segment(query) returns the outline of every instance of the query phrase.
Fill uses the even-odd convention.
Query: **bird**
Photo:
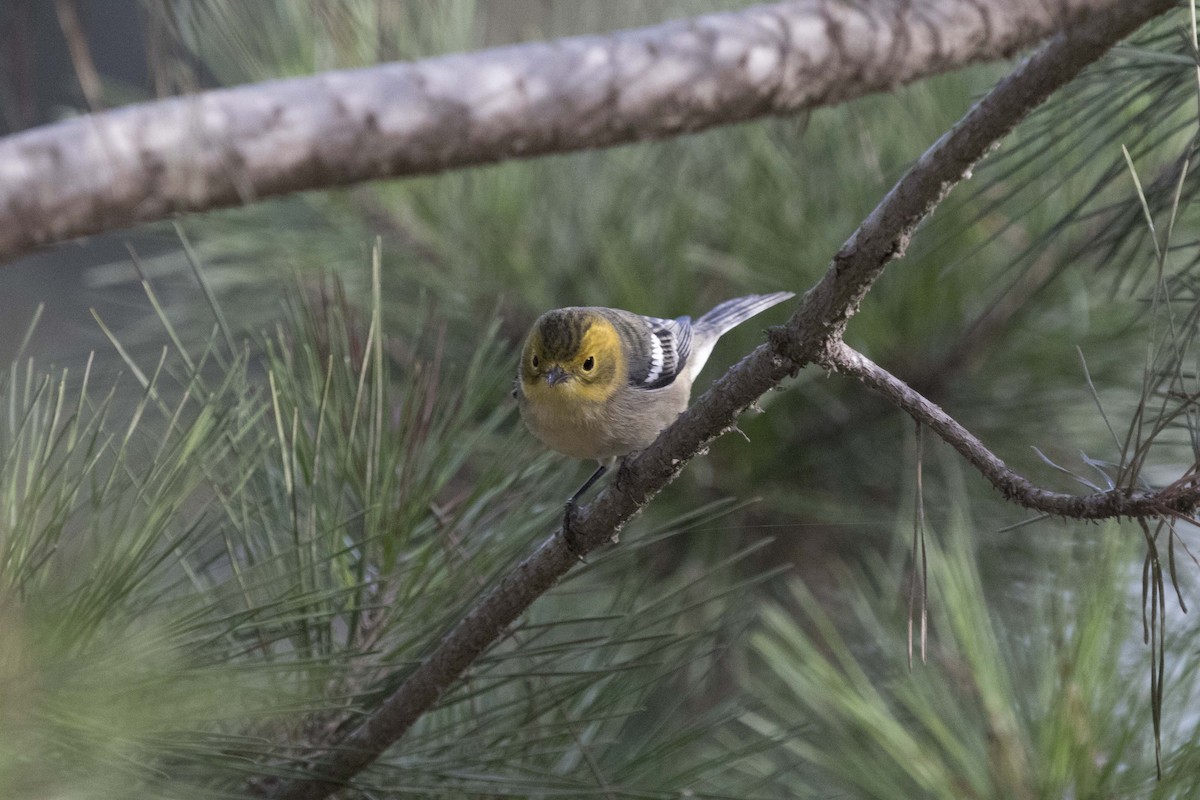
[[[568,500],[564,511],[563,535],[569,550],[577,555],[572,526],[578,499],[619,460],[645,448],[688,407],[691,388],[720,337],[746,320],[795,296],[791,291],[752,295],[726,300],[693,321],[688,315],[668,320],[608,307],[566,307],[545,312],[534,323],[523,346],[514,390],[521,418],[534,436],[551,449],[571,457],[600,462],[597,470]]]

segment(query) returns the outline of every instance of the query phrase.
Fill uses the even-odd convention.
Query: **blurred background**
[[[697,315],[731,295],[806,288],[902,172],[1012,65],[983,66],[797,118],[764,120],[686,137],[296,196],[59,245],[0,268],[0,363],[13,363],[5,382],[8,528],[0,527],[11,560],[0,615],[28,634],[28,655],[6,666],[9,685],[38,682],[46,700],[23,706],[0,694],[0,714],[60,747],[88,742],[65,772],[19,748],[0,756],[0,788],[117,793],[130,775],[163,796],[236,795],[240,781],[272,774],[293,750],[374,703],[490,579],[551,531],[562,500],[592,469],[543,453],[520,428],[507,390],[521,336],[541,311],[562,305],[605,304],[657,316]],[[561,587],[364,780],[383,796],[979,796],[1187,796],[1198,779],[1195,624],[1180,609],[1196,597],[1193,529],[1039,519],[1007,502],[947,447],[854,382],[807,369],[746,417],[742,436],[724,436],[626,530],[621,543]],[[847,341],[948,410],[1015,469],[1046,488],[1075,493],[1170,482],[1194,465],[1195,221],[1188,215],[1197,87],[1179,16],[1143,31],[1025,123],[922,227],[905,258],[888,269],[849,326]],[[649,23],[741,6],[738,2],[286,0],[8,0],[0,9],[0,124],[8,134],[78,113],[211,88]],[[786,316],[786,305],[725,336],[697,385],[697,394]],[[919,564],[929,563],[930,658],[910,669],[907,639]],[[118,701],[131,685],[151,687],[170,714],[136,714]],[[215,707],[205,700],[234,673],[253,675]],[[930,556],[914,558],[914,519],[921,515]],[[112,777],[84,790],[70,776],[87,768]],[[287,697],[271,713],[239,696]],[[91,664],[84,686],[63,672],[73,662]],[[87,701],[66,724],[56,713],[82,697]],[[123,750],[98,746],[117,729]]]

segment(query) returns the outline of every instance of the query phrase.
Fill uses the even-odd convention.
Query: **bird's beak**
[[[552,386],[556,386],[567,381],[570,377],[561,367],[556,365],[549,370],[545,376],[548,385]]]

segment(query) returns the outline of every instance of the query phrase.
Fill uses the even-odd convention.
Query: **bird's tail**
[[[765,295],[751,295],[732,299],[721,303],[702,316],[692,324],[691,354],[689,355],[686,368],[691,379],[695,379],[707,360],[720,336],[755,315],[794,296],[793,292],[779,292]]]
[[[728,331],[750,318],[794,296],[793,292],[778,292],[764,295],[752,295],[731,299],[719,304],[699,318],[693,325],[693,329],[707,338],[711,337],[713,341]]]

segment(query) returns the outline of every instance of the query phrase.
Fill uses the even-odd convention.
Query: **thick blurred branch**
[[[177,212],[210,210],[293,192],[493,162],[508,158],[607,146],[829,105],[973,63],[1004,57],[1108,9],[1132,5],[1124,0],[883,0],[868,5],[826,0],[800,0],[600,36],[585,36],[208,92],[94,114],[27,131],[0,141],[0,264],[38,245],[161,219]]]
[[[647,449],[619,470],[614,481],[579,515],[575,539],[584,553],[603,545],[713,440],[734,427],[740,414],[766,392],[810,362],[867,372],[851,359],[840,340],[845,325],[883,268],[902,254],[915,227],[974,165],[1035,107],[1125,35],[1172,6],[1175,0],[1138,0],[1094,14],[1058,36],[993,89],[915,163],[838,252],[823,280],[807,293],[787,324],[771,331],[770,339],[734,366]],[[493,588],[380,705],[358,727],[301,768],[306,776],[258,789],[278,800],[315,800],[329,795],[371,764],[404,733],[508,626],[575,564],[575,558],[555,535]],[[1141,508],[1146,516],[1160,513],[1158,509]],[[1130,513],[1120,505],[1112,515]]]

